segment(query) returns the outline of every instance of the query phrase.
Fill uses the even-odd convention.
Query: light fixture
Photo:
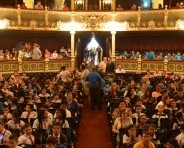
[[[126,21],[121,23],[119,22],[118,22],[113,21],[106,23],[104,27],[106,29],[104,30],[113,31],[127,31],[129,28],[129,23]]]
[[[180,19],[176,21],[176,28],[183,30],[184,30],[184,20],[180,20]]]
[[[82,5],[84,1],[82,0],[77,0],[76,3],[78,5]]]
[[[2,19],[4,20],[0,20],[0,29],[4,29],[8,27],[9,27],[10,23],[11,22],[7,19]]]
[[[104,4],[111,4],[111,0],[104,0]]]
[[[66,23],[64,23],[60,21],[57,22],[57,29],[63,31],[79,31],[83,28],[82,24],[79,23],[74,21],[73,19],[73,21]]]

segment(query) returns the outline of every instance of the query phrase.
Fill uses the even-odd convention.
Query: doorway
[[[87,32],[83,33],[79,33],[77,37],[77,67],[79,67],[82,62],[83,64],[84,57],[88,62],[93,61],[95,65],[98,65],[101,61],[103,57],[108,57],[109,55],[109,48],[110,34],[105,33],[107,34],[96,32],[90,32],[86,33]]]

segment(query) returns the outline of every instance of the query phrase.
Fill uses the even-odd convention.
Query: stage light
[[[2,19],[4,20],[0,20],[0,29],[5,29],[5,28],[9,27],[10,21],[7,19]]]
[[[143,9],[150,9],[151,8],[152,0],[142,0],[141,5]]]

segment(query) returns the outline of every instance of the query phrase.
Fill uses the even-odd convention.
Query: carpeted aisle
[[[110,136],[109,131],[110,130],[108,125],[106,116],[105,111],[101,111],[97,110],[94,111],[90,110],[88,106],[84,104],[84,108],[80,126],[79,131],[78,138],[77,142],[78,140],[77,148],[112,148],[111,140]]]

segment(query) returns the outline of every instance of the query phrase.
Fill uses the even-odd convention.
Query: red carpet
[[[77,148],[112,148],[111,140],[110,135],[110,131],[107,120],[106,116],[106,112],[97,110],[93,111],[88,108],[86,104],[84,107],[84,108],[80,126],[79,131],[78,138],[77,142],[78,140]]]

